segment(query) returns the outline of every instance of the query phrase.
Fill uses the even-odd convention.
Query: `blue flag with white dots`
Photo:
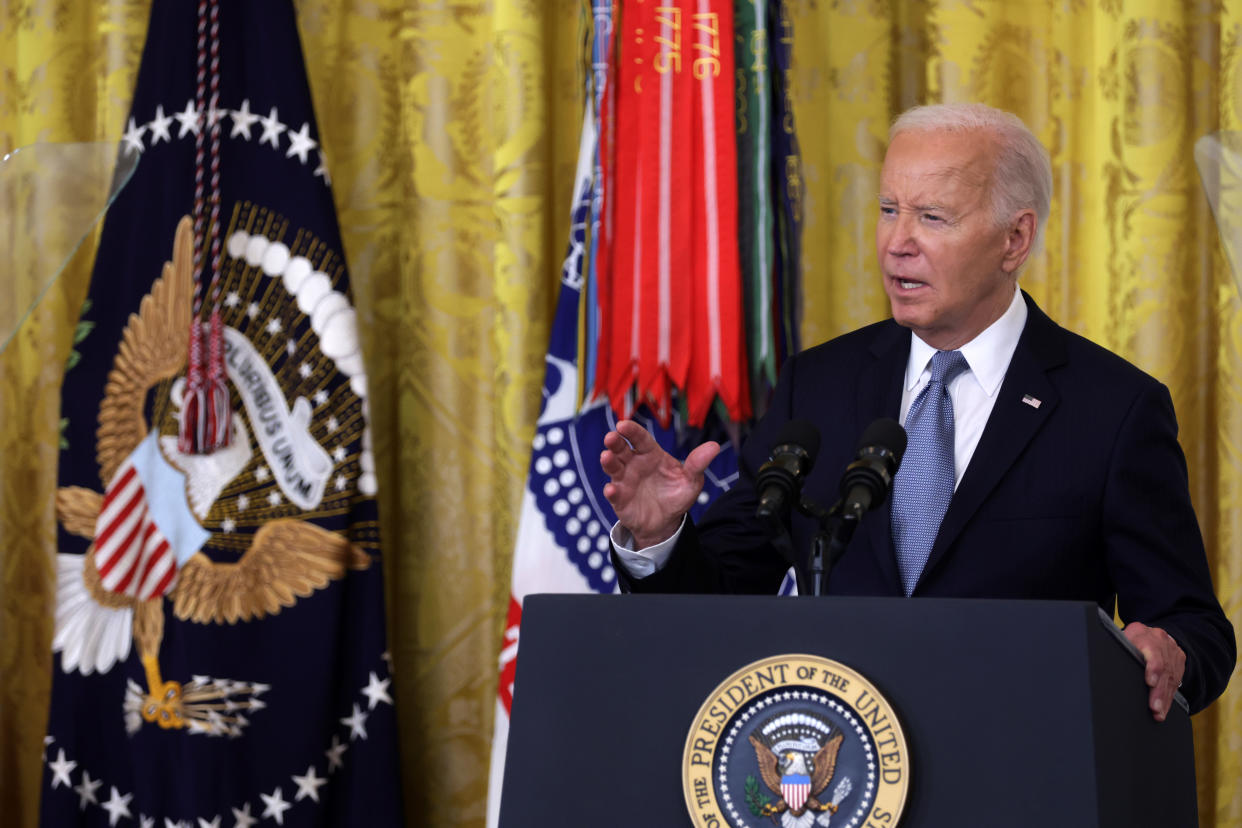
[[[43,826],[382,826],[402,824],[391,669],[386,644],[375,471],[365,368],[325,158],[320,145],[290,0],[155,0],[121,152],[139,158],[137,170],[105,218],[92,281],[63,385],[61,450],[56,508],[58,530],[56,628],[41,817]]]

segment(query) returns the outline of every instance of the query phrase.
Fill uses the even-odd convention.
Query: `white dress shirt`
[[[948,384],[948,391],[953,405],[955,429],[955,487],[959,484],[976,448],[1025,325],[1028,310],[1020,292],[1015,285],[1014,296],[1004,314],[972,340],[959,348],[968,364],[968,369],[961,372]],[[650,575],[665,565],[685,524],[685,517],[674,536],[659,544],[638,550],[632,548],[632,534],[618,522],[611,529],[611,539],[619,560],[633,578],[641,578]],[[904,425],[911,404],[930,379],[931,358],[936,350],[913,333],[905,375],[899,421]]]
[[[1015,288],[1014,297],[1003,315],[972,340],[959,348],[968,365],[968,369],[960,372],[948,385],[948,392],[953,406],[954,424],[955,488],[960,482],[977,446],[1025,324],[1028,311],[1020,292]],[[904,427],[910,407],[931,377],[931,359],[937,350],[913,334],[905,375],[899,421]]]

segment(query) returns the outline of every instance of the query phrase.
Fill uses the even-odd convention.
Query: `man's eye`
[[[924,217],[928,222],[938,223],[944,220],[939,214],[932,213],[925,213]]]
[[[880,205],[880,210],[881,214],[887,216],[891,216],[896,214],[896,208],[891,206]]]

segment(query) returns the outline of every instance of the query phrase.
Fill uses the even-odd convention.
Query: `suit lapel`
[[[924,577],[935,568],[986,499],[1051,415],[1059,402],[1059,395],[1046,374],[1051,368],[1064,364],[1067,359],[1061,329],[1046,316],[1024,292],[1028,308],[1027,322],[998,393],[998,397],[967,469],[946,513],[924,570]]]
[[[859,408],[856,414],[859,435],[874,420],[884,417],[897,419],[900,413],[902,389],[910,344],[910,331],[893,323],[881,329],[869,349],[874,361],[863,366],[863,375],[859,381]],[[901,595],[902,591],[890,526],[891,497],[886,497],[882,505],[862,521],[861,532],[868,540],[874,559],[893,595]]]

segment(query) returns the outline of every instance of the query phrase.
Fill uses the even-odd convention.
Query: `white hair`
[[[1049,218],[1052,189],[1052,173],[1048,152],[1026,125],[1013,114],[978,103],[947,103],[912,107],[900,115],[892,125],[889,135],[890,141],[903,132],[961,132],[983,130],[991,132],[996,139],[997,155],[996,165],[990,180],[990,196],[994,218],[998,226],[1006,226],[1018,210],[1034,209],[1037,219],[1037,227],[1032,246],[1033,254],[1042,249],[1045,226]]]

